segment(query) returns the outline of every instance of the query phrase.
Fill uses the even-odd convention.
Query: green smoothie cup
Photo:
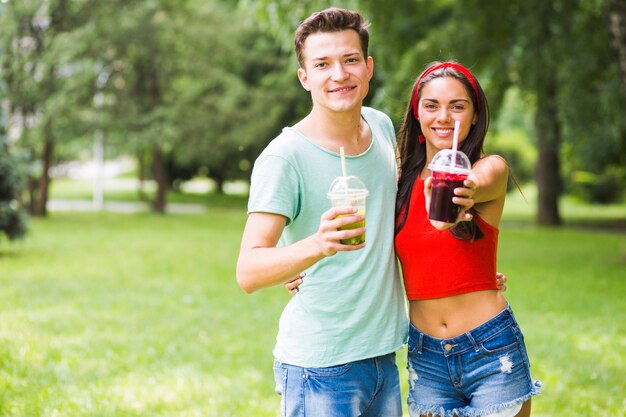
[[[357,209],[359,214],[365,217],[366,213],[366,199],[369,192],[361,180],[354,176],[340,176],[334,180],[327,195],[331,202],[332,207],[353,207]],[[357,236],[340,240],[341,244],[352,245],[357,245],[365,242],[365,232]],[[365,220],[357,222],[338,228],[341,230],[360,228],[365,226]]]

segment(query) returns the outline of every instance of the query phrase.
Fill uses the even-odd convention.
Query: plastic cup
[[[327,196],[330,199],[332,207],[353,207],[357,209],[359,214],[365,217],[366,213],[366,199],[369,192],[361,180],[354,176],[340,176],[333,181]],[[357,236],[340,240],[341,244],[352,245],[357,245],[365,242],[365,232]],[[354,223],[340,227],[339,230],[344,230],[365,227],[365,220]],[[346,216],[341,214],[339,217]]]
[[[462,206],[453,203],[454,189],[463,186],[464,181],[471,172],[471,164],[468,158],[463,152],[444,149],[437,153],[429,165],[433,177],[431,198],[429,210],[429,219],[450,223],[455,223]]]

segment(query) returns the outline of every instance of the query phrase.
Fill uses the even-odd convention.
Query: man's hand
[[[342,244],[339,240],[353,238],[365,233],[365,227],[342,230],[338,228],[359,222],[364,221],[365,217],[361,214],[359,214],[356,208],[347,206],[345,207],[333,207],[322,214],[318,231],[312,237],[323,256],[333,256],[339,251],[351,251],[363,248],[366,244],[350,245]]]
[[[505,275],[499,272],[496,272],[496,277],[498,290],[502,292],[506,291],[507,287],[505,284],[506,284],[507,278]]]

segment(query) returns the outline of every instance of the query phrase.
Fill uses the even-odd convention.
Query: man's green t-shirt
[[[366,246],[361,250],[337,253],[320,261],[306,270],[307,275],[299,291],[289,302],[281,315],[274,356],[280,362],[303,367],[327,367],[391,353],[402,347],[407,338],[408,324],[405,299],[394,251],[394,211],[397,186],[397,172],[394,127],[385,113],[363,106],[362,116],[372,130],[372,141],[370,147],[360,155],[346,156],[347,174],[359,177],[369,190],[366,211]],[[321,214],[331,207],[327,194],[332,181],[342,174],[340,155],[317,145],[292,128],[285,128],[281,134],[271,142],[255,162],[252,176],[248,212],[263,212],[283,215],[288,220],[278,245],[288,245],[312,235],[318,230]]]

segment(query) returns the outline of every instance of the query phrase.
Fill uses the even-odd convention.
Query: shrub
[[[22,236],[26,233],[26,215],[24,211],[20,206],[17,200],[22,181],[19,168],[15,159],[9,154],[7,146],[0,142],[0,232],[3,232],[8,238],[12,240]]]
[[[572,175],[572,179],[569,183],[571,184],[571,193],[580,197],[587,202],[605,204],[621,202],[624,197],[624,185],[626,182],[626,167],[618,166],[609,166],[601,173],[595,173],[584,171],[575,171]]]

